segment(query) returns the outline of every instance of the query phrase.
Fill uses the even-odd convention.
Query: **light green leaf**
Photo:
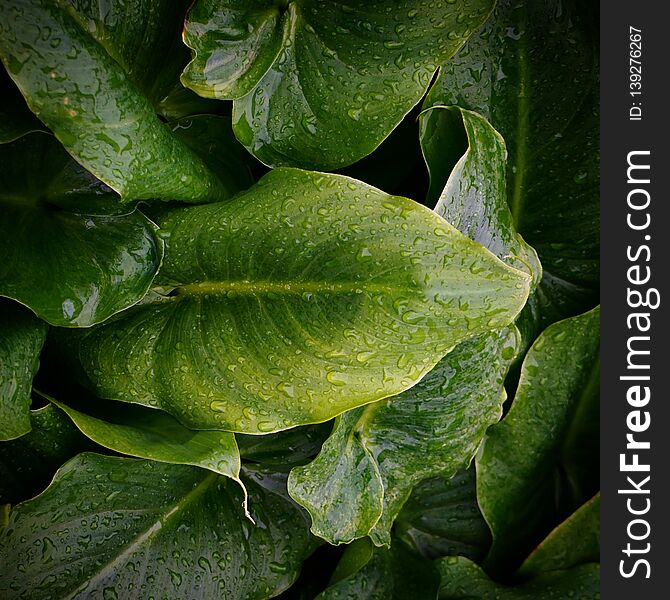
[[[311,513],[313,533],[335,544],[370,535],[376,545],[390,544],[390,530],[394,520],[415,485],[427,478],[438,475],[449,477],[469,465],[488,426],[499,421],[505,396],[503,382],[518,345],[518,334],[512,328],[488,333],[462,343],[448,355],[418,384],[400,395],[348,412],[337,418],[331,437],[325,442],[319,456],[309,465],[293,469],[289,478],[289,491],[293,498]]]
[[[598,490],[599,476],[599,325],[599,308],[585,314],[559,322],[547,328],[530,349],[523,363],[518,388],[510,410],[504,420],[489,429],[477,461],[477,483],[479,504],[493,534],[493,545],[484,565],[490,573],[506,573],[515,568],[552,528],[593,495]]]
[[[62,412],[50,404],[42,408],[30,412],[31,431],[25,435],[13,440],[0,443],[0,504],[5,503],[14,504],[32,497],[46,488],[56,471],[63,463],[77,454],[92,447],[88,441]]]
[[[547,537],[531,554],[524,562],[519,571],[519,575],[528,576],[534,576],[542,572],[569,568],[589,562],[595,563],[600,562],[600,493],[598,493],[552,531]]]
[[[220,431],[190,431],[167,413],[135,405],[122,404],[91,398],[77,404],[88,411],[83,412],[47,396],[49,401],[65,412],[82,433],[102,446],[123,454],[173,464],[194,465],[227,476],[239,482],[241,463],[234,434]]]
[[[439,577],[431,563],[409,551],[402,542],[395,540],[390,550],[373,547],[369,540],[359,540],[348,546],[336,568],[330,584],[326,590],[317,596],[317,600],[348,600],[354,598],[358,600],[432,600],[436,598],[439,585]]]
[[[83,453],[60,469],[50,487],[37,498],[21,504],[12,510],[7,527],[0,532],[0,593],[3,598],[121,598],[150,595],[171,600],[181,600],[195,593],[204,598],[229,598],[262,599],[274,596],[290,585],[311,548],[305,515],[286,498],[282,476],[249,474],[246,479],[255,526],[243,514],[241,489],[230,479],[200,468]]]
[[[508,149],[507,189],[514,227],[537,251],[545,271],[541,294],[536,301],[542,303],[543,324],[582,312],[597,303],[599,272],[599,105],[597,4],[589,2],[547,0],[520,3],[509,0],[501,0],[486,26],[471,38],[453,60],[444,65],[423,106],[454,105],[480,113],[502,134]],[[440,148],[443,156],[450,156],[444,150],[457,123],[444,121],[442,110],[427,112],[423,120],[443,120],[423,126],[432,131],[444,126]],[[444,178],[444,172],[435,172],[436,178]]]
[[[30,414],[32,381],[39,367],[39,355],[46,337],[48,326],[18,304],[0,299],[0,440],[7,440],[19,437],[30,431]]]
[[[279,3],[271,0],[198,0],[187,16],[184,39],[195,55],[181,78],[186,86],[207,97],[234,99],[233,116],[236,137],[260,160],[270,166],[292,165],[318,169],[332,169],[350,164],[372,152],[423,96],[439,64],[446,62],[484,21],[495,3],[491,0],[439,0],[435,2],[384,0],[371,4],[344,4],[331,0],[297,0]]]
[[[163,245],[156,235],[155,226],[138,211],[116,216],[95,216],[79,212],[70,212],[60,208],[104,204],[101,198],[109,199],[109,189],[85,171],[70,158],[52,136],[34,132],[14,142],[0,146],[0,213],[0,296],[10,297],[27,306],[43,319],[54,325],[73,327],[85,327],[102,321],[139,301],[148,290],[161,261]]]
[[[526,301],[531,278],[505,264],[429,210],[405,198],[391,196],[346,177],[279,168],[266,175],[256,186],[229,202],[175,210],[158,217],[167,251],[153,298],[105,326],[62,337],[75,361],[80,364],[97,396],[163,408],[191,428],[215,428],[246,433],[264,433],[327,420],[347,410],[392,395],[411,387],[461,340],[509,324]]]
[[[463,557],[447,557],[436,562],[442,577],[439,600],[564,600],[568,598],[576,600],[592,600],[600,595],[600,569],[598,564],[587,564],[567,570],[545,573],[525,583],[514,586],[501,585],[491,580],[478,565]]]
[[[466,235],[484,246],[506,263],[531,274],[535,285],[541,280],[542,269],[536,253],[515,230],[513,218],[506,200],[505,176],[507,152],[503,138],[485,119],[476,113],[455,107],[450,109],[436,108],[432,111],[447,111],[461,115],[469,146],[452,171],[435,207],[436,212]]]
[[[157,71],[164,52],[173,45],[186,2],[135,0],[111,3],[57,0],[9,0],[0,4],[0,57],[26,99],[29,107],[54,133],[76,160],[127,200],[156,199],[202,202],[226,198],[237,192],[235,168],[214,172],[157,117],[153,105],[153,73]]]
[[[426,480],[414,488],[410,497],[397,517],[394,527],[395,534],[406,543],[428,558],[434,558],[452,555],[461,555],[478,562],[486,555],[491,543],[491,534],[477,503],[475,466],[458,473],[450,479],[440,477]]]

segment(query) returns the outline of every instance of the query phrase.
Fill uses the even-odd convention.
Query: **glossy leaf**
[[[293,469],[289,478],[289,491],[294,499],[311,513],[313,533],[335,544],[349,541],[369,534],[377,545],[390,544],[390,530],[394,520],[415,485],[429,477],[440,475],[448,478],[469,465],[488,426],[500,419],[505,398],[503,383],[518,342],[517,333],[511,329],[485,334],[462,343],[442,360],[422,381],[402,394],[343,414],[336,421],[333,432],[317,458],[307,466]]]
[[[448,557],[437,562],[442,578],[439,600],[535,600],[563,600],[567,598],[578,600],[592,600],[600,595],[600,569],[598,564],[589,564],[562,571],[556,571],[542,574],[528,582],[513,586],[500,585],[491,580],[478,565],[463,557]]]
[[[598,490],[599,422],[599,308],[590,312],[552,325],[534,343],[523,362],[519,384],[511,409],[502,422],[489,429],[477,461],[478,502],[493,534],[493,546],[484,564],[490,572],[503,573],[519,566],[520,562],[552,528],[593,495]]]
[[[343,4],[330,0],[297,0],[289,2],[224,0],[198,0],[188,14],[183,39],[194,51],[194,57],[181,78],[186,86],[207,97],[234,99],[233,116],[236,137],[260,160],[269,166],[290,165],[319,169],[332,169],[350,164],[372,152],[423,96],[438,65],[448,60],[484,21],[493,7],[493,0],[441,0],[437,2],[384,0],[370,4]]]
[[[158,199],[198,202],[227,198],[239,190],[229,179],[235,179],[234,170],[212,172],[197,154],[170,132],[156,115],[146,80],[165,48],[171,47],[185,2],[130,0],[112,3],[35,0],[9,0],[0,4],[0,55],[10,75],[21,90],[30,108],[54,133],[76,160],[127,200]]]
[[[426,480],[414,488],[410,497],[395,520],[395,535],[429,559],[453,555],[465,556],[478,563],[487,554],[491,541],[491,534],[477,503],[475,468],[471,467],[458,473],[450,479],[442,478],[434,478]]]
[[[561,2],[554,0],[518,3],[511,0],[501,0],[486,26],[471,38],[455,58],[442,66],[439,77],[427,96],[424,106],[455,105],[481,113],[502,135],[508,147],[507,192],[515,229],[537,250],[545,271],[551,275],[551,287],[544,290],[543,301],[548,303],[546,311],[557,312],[559,318],[574,315],[596,304],[599,275],[599,162],[598,154],[599,108],[597,7],[594,3]],[[447,145],[454,121],[440,124],[448,129],[441,137]],[[442,111],[427,112],[424,120],[443,119]],[[436,130],[440,123],[425,124],[429,130]],[[556,319],[551,315],[544,323]]]
[[[91,445],[62,412],[53,406],[48,405],[42,408],[30,412],[31,431],[25,435],[7,442],[0,442],[0,504],[5,503],[14,504],[32,497],[45,489],[60,466],[78,453],[91,448]]]
[[[30,431],[30,415],[32,380],[39,367],[39,355],[46,337],[47,325],[18,304],[0,299],[0,440],[7,440],[19,437]]]
[[[130,406],[91,398],[84,404],[88,412],[83,412],[49,397],[51,402],[64,411],[82,433],[102,446],[123,454],[167,463],[197,466],[238,480],[241,465],[239,452],[233,433],[214,431],[190,431],[167,413],[135,405]]]
[[[0,295],[12,298],[27,306],[43,319],[54,325],[73,327],[85,327],[102,321],[139,301],[147,292],[160,263],[163,243],[156,237],[155,226],[137,211],[117,216],[97,216],[62,210],[61,206],[86,206],[90,199],[94,205],[103,197],[109,197],[109,189],[84,171],[66,154],[52,136],[36,133],[0,147],[0,254],[3,258],[0,268]]]
[[[83,453],[61,468],[49,488],[37,498],[17,506],[10,514],[8,526],[0,533],[0,559],[5,568],[0,571],[0,592],[4,598],[69,597],[73,598],[149,596],[178,600],[195,593],[204,598],[226,597],[256,599],[269,598],[290,585],[311,546],[304,514],[286,498],[281,477],[251,475],[244,479],[250,494],[250,508],[256,522],[255,526],[243,515],[241,489],[229,479],[199,468]]]
[[[525,576],[532,576],[546,571],[566,569],[585,563],[595,563],[600,562],[600,494],[598,493],[550,533],[547,537],[531,554],[524,562],[518,574]]]
[[[333,575],[333,579],[327,589],[317,596],[317,600],[349,600],[354,598],[358,600],[435,600],[439,585],[439,578],[431,563],[412,553],[400,541],[395,541],[390,550],[375,548],[366,540],[358,540],[347,548]]]
[[[468,148],[459,160],[450,175],[435,207],[436,212],[466,235],[484,246],[508,264],[533,275],[534,285],[541,281],[542,269],[536,253],[515,230],[513,218],[506,200],[505,177],[507,152],[504,141],[498,132],[482,117],[476,113],[453,107],[449,109],[437,108],[433,111],[448,111],[460,114],[468,141]]]
[[[174,210],[158,218],[167,250],[154,296],[108,325],[63,338],[98,396],[163,408],[191,428],[216,428],[245,433],[264,433],[327,420],[344,411],[397,393],[412,386],[460,340],[508,324],[525,304],[530,277],[504,264],[482,247],[466,238],[433,212],[409,200],[391,196],[349,178],[290,169],[276,169],[253,188],[226,203]]]

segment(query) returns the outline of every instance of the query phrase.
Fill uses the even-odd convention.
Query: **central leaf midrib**
[[[229,293],[244,295],[270,294],[287,295],[298,295],[308,293],[327,293],[342,294],[370,292],[375,293],[416,293],[417,290],[411,288],[367,281],[357,282],[345,281],[341,282],[323,281],[266,281],[234,280],[230,281],[207,281],[175,286],[173,296],[225,295]]]

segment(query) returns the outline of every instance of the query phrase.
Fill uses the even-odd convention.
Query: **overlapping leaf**
[[[34,133],[0,147],[0,254],[3,258],[0,268],[0,295],[12,298],[24,304],[49,323],[62,326],[85,327],[102,321],[140,300],[149,288],[162,258],[162,241],[156,237],[155,226],[137,211],[117,216],[87,214],[82,208],[88,205],[98,206],[102,197],[114,196],[107,187],[73,161],[50,134]]]
[[[492,331],[462,343],[442,360],[422,381],[402,394],[346,413],[337,419],[333,431],[316,460],[304,467],[294,468],[289,479],[289,490],[293,498],[308,509],[312,517],[312,531],[332,543],[341,543],[370,534],[376,544],[390,544],[390,527],[414,486],[424,479],[437,475],[450,477],[470,463],[488,426],[499,420],[505,396],[503,382],[510,364],[516,353],[518,338],[515,330]]]
[[[119,598],[150,595],[177,600],[196,593],[205,598],[223,597],[257,599],[273,597],[293,582],[300,564],[312,549],[305,516],[285,495],[283,479],[278,475],[249,473],[245,478],[256,527],[243,514],[241,489],[229,479],[199,468],[83,453],[64,466],[44,494],[18,506],[11,512],[7,526],[0,533],[0,593],[3,598],[90,597]]]
[[[194,58],[181,77],[185,85],[208,97],[234,99],[233,116],[237,138],[259,159],[270,166],[288,165],[327,170],[353,163],[373,151],[424,94],[438,65],[448,60],[487,17],[493,6],[492,0],[439,0],[435,2],[407,0],[382,0],[372,3],[342,3],[329,0],[300,0],[277,2],[270,0],[198,0],[190,11],[185,26],[185,41],[194,51]]]
[[[226,203],[173,210],[158,218],[167,251],[156,291],[147,301],[105,326],[62,337],[99,396],[163,408],[192,428],[217,428],[246,433],[264,433],[324,421],[344,411],[397,393],[412,386],[459,341],[509,323],[524,305],[530,284],[529,276],[502,263],[487,250],[465,237],[434,213],[407,199],[391,196],[348,178],[290,169],[278,169],[265,176],[254,188]]]
[[[152,104],[161,100],[165,83],[159,75],[167,52],[178,39],[178,28],[185,10],[186,2],[135,0],[111,3],[57,0],[10,0],[0,5],[0,57],[33,111],[54,133],[76,160],[127,200],[158,199],[198,202],[227,198],[239,190],[235,165],[214,171],[159,119]]]
[[[47,333],[47,326],[26,309],[15,303],[0,299],[0,441],[17,438],[31,430],[30,413],[32,381],[39,366],[39,355]]]
[[[564,600],[568,598],[576,600],[591,600],[600,596],[600,569],[598,564],[586,564],[566,570],[544,573],[529,581],[518,585],[501,585],[491,580],[478,565],[463,557],[448,557],[437,562],[442,578],[439,597],[442,600],[524,600]]]
[[[474,466],[460,472],[450,479],[436,477],[425,481],[414,488],[410,497],[395,521],[395,534],[409,545],[428,558],[435,558],[455,555],[464,556],[478,562],[487,554],[491,541],[491,534],[477,503],[475,470]]]
[[[395,540],[390,550],[373,547],[368,540],[358,540],[347,548],[336,568],[328,588],[317,596],[317,600],[348,600],[354,598],[362,600],[435,600],[439,585],[439,576],[431,563],[414,554],[399,541]]]
[[[443,65],[439,77],[427,96],[424,106],[455,105],[479,112],[503,135],[509,151],[507,188],[514,226],[538,252],[546,275],[536,299],[544,323],[578,313],[596,304],[599,273],[598,48],[595,4],[551,1],[517,3],[510,0],[501,0],[484,30],[473,36],[453,60]],[[447,131],[430,137],[428,154],[439,151],[449,161],[449,147],[459,135],[458,123],[445,117],[443,111],[433,110],[425,114],[423,129],[428,132]],[[444,181],[444,171],[432,166],[433,189],[440,187],[439,180]]]
[[[482,450],[477,459],[478,502],[493,534],[493,545],[485,563],[492,572],[503,573],[519,566],[520,562],[552,528],[590,498],[598,490],[599,422],[599,308],[590,312],[552,325],[536,341],[525,358],[517,391],[511,409],[503,421],[489,429]]]

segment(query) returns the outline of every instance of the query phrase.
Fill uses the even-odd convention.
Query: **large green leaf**
[[[39,367],[39,355],[46,337],[47,325],[18,304],[0,299],[0,440],[7,440],[19,437],[31,430],[30,415],[32,380]]]
[[[442,577],[439,599],[444,600],[564,600],[592,600],[600,595],[600,570],[598,564],[589,564],[562,571],[556,571],[542,574],[528,582],[515,586],[507,586],[496,583],[490,579],[478,565],[463,557],[450,557],[439,560],[437,564]]]
[[[54,133],[76,160],[127,200],[154,198],[195,202],[227,198],[238,190],[234,168],[213,171],[157,117],[152,101],[161,99],[154,87],[162,88],[152,76],[158,69],[166,51],[173,45],[185,8],[185,2],[138,0],[115,2],[51,0],[9,0],[0,4],[0,55],[9,73],[21,90],[31,109]]]
[[[35,133],[0,147],[0,254],[3,258],[0,268],[0,295],[10,297],[24,304],[49,323],[62,326],[83,327],[97,323],[139,301],[147,292],[160,263],[163,243],[156,235],[155,226],[137,211],[117,216],[99,216],[62,210],[63,206],[86,206],[89,201],[96,205],[101,197],[114,196],[106,186],[87,173],[70,158],[51,135]]]
[[[481,113],[504,138],[509,152],[507,190],[515,228],[537,250],[549,280],[540,299],[550,317],[543,321],[574,315],[596,304],[599,275],[599,161],[598,146],[599,118],[597,3],[548,0],[529,2],[501,0],[487,25],[471,38],[455,58],[442,66],[439,77],[427,96],[424,106],[455,105]],[[458,122],[445,120],[442,111],[429,111],[424,118],[424,128],[432,132],[443,126],[447,131],[441,135],[442,156],[447,156],[451,131],[458,140]],[[444,171],[430,170],[438,179],[444,177]],[[440,187],[439,181],[433,181],[433,187]]]
[[[474,466],[466,470],[463,470],[450,479],[438,477],[426,480],[414,488],[410,497],[395,520],[395,534],[426,557],[431,558],[454,555],[465,556],[476,562],[480,561],[488,551],[491,541],[491,534],[478,506],[476,496],[476,478]]]
[[[545,571],[564,569],[590,562],[595,563],[600,562],[600,494],[598,493],[550,533],[547,537],[531,554],[524,562],[518,574],[525,576],[533,576]]]
[[[58,468],[67,460],[92,446],[63,413],[51,404],[30,413],[31,432],[9,442],[0,442],[0,503],[15,503],[28,499],[45,489]]]
[[[503,383],[510,364],[516,353],[518,334],[513,328],[488,333],[462,343],[442,360],[422,381],[402,394],[346,413],[338,417],[331,437],[326,441],[319,456],[309,465],[293,469],[289,478],[289,493],[311,513],[313,532],[331,543],[341,543],[370,534],[375,544],[390,544],[390,527],[414,486],[424,479],[438,475],[450,477],[470,463],[488,426],[500,420],[505,395]]]
[[[383,0],[373,3],[342,3],[331,0],[252,0],[198,0],[188,14],[184,35],[185,41],[194,51],[194,57],[181,78],[184,84],[204,96],[234,99],[233,117],[236,136],[255,156],[268,165],[294,165],[308,168],[331,169],[350,164],[372,152],[423,96],[438,65],[448,60],[484,21],[495,3],[491,0],[440,0],[433,2],[409,0]]]
[[[298,425],[325,421],[344,411],[404,391],[422,378],[458,341],[508,324],[524,305],[530,287],[529,276],[506,265],[429,210],[405,198],[391,196],[346,177],[279,168],[266,175],[254,188],[229,202],[172,210],[158,217],[167,252],[153,297],[103,327],[62,336],[98,396],[149,405],[164,409],[192,428],[217,428],[246,433],[267,433]]]
[[[489,429],[477,461],[478,502],[493,534],[493,544],[485,563],[491,573],[505,573],[519,565],[521,561],[551,529],[592,496],[598,490],[599,422],[599,308],[585,314],[559,322],[547,328],[530,349],[523,363],[518,388],[511,408],[504,420]]]
[[[192,465],[207,469],[238,481],[241,464],[238,448],[233,433],[215,431],[194,431],[186,428],[173,417],[164,412],[135,405],[128,405],[91,398],[81,403],[88,413],[48,397],[51,402],[64,411],[82,433],[100,445],[123,454],[167,463]]]
[[[0,594],[4,598],[101,598],[156,597],[179,600],[187,597],[265,599],[277,594],[291,584],[302,561],[312,548],[305,515],[286,498],[282,476],[252,474],[244,479],[250,493],[250,507],[256,526],[243,515],[241,489],[230,479],[199,468],[83,453],[61,468],[49,488],[38,497],[20,505],[10,513],[8,526],[0,532]]]
[[[317,600],[435,600],[439,585],[439,576],[431,563],[409,551],[402,542],[395,540],[390,550],[373,547],[368,540],[359,540],[348,546],[333,574],[332,580],[327,589],[317,596]]]

